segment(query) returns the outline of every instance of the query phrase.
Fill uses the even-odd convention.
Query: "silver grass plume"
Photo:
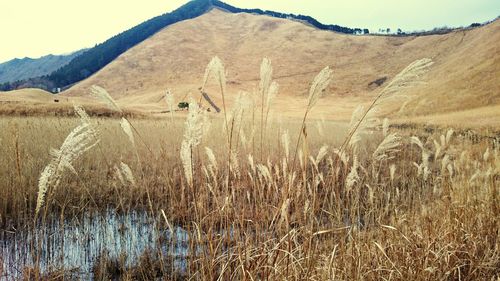
[[[238,158],[238,151],[234,149],[232,149],[229,156],[230,157],[229,161],[230,165],[230,171],[232,171],[235,175],[239,177],[240,175],[240,168]]]
[[[348,192],[353,188],[356,183],[358,183],[360,178],[358,172],[359,164],[357,155],[355,150],[353,153],[353,164],[348,175],[347,176],[345,182],[346,188]]]
[[[120,125],[123,131],[127,136],[129,140],[135,148],[135,139],[132,130],[131,126],[127,119],[123,118],[122,118],[120,122]]]
[[[424,180],[428,180],[427,179],[431,172],[429,166],[429,159],[430,155],[429,153],[419,138],[415,136],[411,136],[410,141],[411,143],[417,145],[421,150],[421,162],[420,164],[413,162],[414,166],[417,167],[418,173],[418,175],[423,177]]]
[[[204,132],[204,125],[207,119],[204,111],[199,108],[196,102],[192,100],[189,105],[189,111],[187,119],[185,123],[185,130],[183,140],[181,146],[180,155],[184,170],[186,179],[191,186],[193,182],[193,168],[192,149],[199,145]]]
[[[388,160],[395,158],[394,154],[398,152],[400,150],[398,149],[401,144],[401,138],[395,133],[393,133],[386,136],[373,153],[372,158],[377,161]]]
[[[122,185],[126,185],[126,183],[124,177],[120,168],[116,165],[114,167],[115,173],[118,179]]]
[[[273,68],[272,67],[271,62],[268,58],[264,58],[262,61],[260,69],[260,78],[259,87],[260,93],[263,98],[263,101],[266,101],[272,81]]]
[[[266,103],[265,105],[268,111],[269,111],[270,108],[273,100],[274,100],[278,93],[279,89],[279,85],[277,82],[273,81],[270,86],[268,91],[266,99]]]
[[[327,66],[317,74],[313,81],[309,91],[308,102],[308,109],[312,108],[317,102],[329,84],[332,78],[332,75],[333,71]]]
[[[132,186],[136,186],[136,182],[131,169],[126,163],[120,162],[120,166],[115,166],[115,174],[116,172],[118,178],[123,185],[131,184]]]
[[[216,56],[212,58],[212,59],[209,63],[206,68],[202,86],[201,90],[204,91],[204,89],[211,75],[213,75],[216,79],[223,91],[225,92],[226,78],[224,65],[220,59],[220,58]]]
[[[388,118],[384,118],[383,122],[382,127],[383,136],[386,137],[388,136],[389,128],[390,127],[389,120]]]
[[[169,111],[172,119],[173,116],[173,112],[175,107],[175,102],[174,97],[170,90],[167,90],[165,96],[165,98],[168,108]]]
[[[91,123],[89,115],[86,112],[82,106],[75,104],[73,105],[75,113],[79,116],[80,119],[83,124],[89,124]]]
[[[77,127],[68,135],[59,149],[60,150],[52,149],[51,152],[51,159],[49,163],[42,172],[39,179],[38,190],[38,194],[36,208],[36,215],[39,212],[45,200],[45,195],[49,188],[55,188],[59,185],[63,175],[66,170],[76,173],[75,169],[73,167],[73,162],[86,152],[96,145],[99,141],[96,131],[95,131],[90,123],[83,123]]]
[[[372,116],[376,111],[365,112],[364,107],[360,105],[353,112],[351,116],[351,120],[349,126],[349,134],[352,134],[349,140],[349,144],[353,149],[361,142],[363,134],[364,134],[371,129],[375,128],[377,125],[377,120]]]
[[[315,160],[316,165],[318,165],[324,158],[327,155],[328,151],[328,145],[323,145],[318,152],[318,153]]]
[[[211,167],[215,170],[218,170],[218,166],[217,161],[215,155],[212,150],[208,147],[205,147],[205,151]]]
[[[334,148],[333,153],[336,154],[344,165],[347,165],[349,161],[349,158],[344,150],[336,149],[335,150]]]
[[[240,128],[242,120],[243,120],[243,115],[244,111],[250,108],[251,104],[251,100],[246,92],[239,92],[233,104],[233,106],[229,116],[228,117],[228,123],[231,124],[229,129],[230,131],[232,127],[232,132],[236,131],[240,131],[237,129]],[[232,133],[230,132],[225,132],[228,133]]]
[[[281,138],[281,142],[284,150],[286,159],[288,160],[290,155],[290,137],[288,131],[289,130],[285,130],[282,134]]]
[[[395,178],[396,166],[395,164],[391,164],[389,168],[390,172],[390,175],[391,183],[393,183]]]
[[[90,90],[91,90],[91,94],[102,101],[111,109],[120,112],[122,112],[121,108],[118,105],[115,101],[104,88],[101,87],[96,85],[93,85]]]
[[[378,97],[387,96],[400,91],[407,88],[412,87],[420,83],[421,76],[427,72],[433,63],[432,59],[426,58],[422,58],[411,63],[407,67],[394,77],[388,85],[380,92]]]
[[[356,128],[357,124],[362,121],[363,114],[364,110],[363,106],[359,105],[353,112],[351,116],[351,119],[349,127],[349,132],[354,131],[352,136],[349,141],[350,146],[353,147],[358,143],[361,141],[361,135],[360,131],[362,131],[362,130],[361,126],[357,131]]]
[[[487,147],[487,148],[483,154],[483,161],[486,162],[489,160],[490,152],[489,147]]]

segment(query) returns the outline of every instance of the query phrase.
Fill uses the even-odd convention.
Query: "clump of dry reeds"
[[[76,170],[73,167],[73,162],[86,152],[96,145],[99,141],[97,134],[92,124],[86,122],[87,120],[86,115],[80,107],[79,110],[84,122],[70,132],[59,149],[53,149],[50,151],[51,157],[49,164],[45,167],[40,176],[38,186],[38,196],[35,213],[38,214],[45,200],[46,194],[50,187],[54,189],[59,186],[61,179],[66,171],[72,172],[73,174],[77,174]]]

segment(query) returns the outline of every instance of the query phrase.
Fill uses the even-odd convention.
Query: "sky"
[[[31,57],[35,58],[49,54],[66,54],[84,48],[92,47],[97,44],[152,17],[171,11],[187,2],[187,0],[18,0],[0,0],[0,63],[15,58]],[[324,23],[352,27],[368,28],[372,31],[388,27],[393,30],[400,28],[405,31],[425,30],[446,26],[450,27],[467,26],[474,22],[484,22],[495,18],[500,15],[500,0],[271,0],[225,0],[226,3],[242,8],[258,8],[288,13],[309,15]]]

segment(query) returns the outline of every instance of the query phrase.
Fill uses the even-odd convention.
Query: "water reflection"
[[[66,220],[62,224],[59,220],[53,219],[43,227],[37,227],[35,231],[28,231],[12,233],[3,232],[0,237],[0,270],[1,274],[0,280],[9,280],[19,278],[26,267],[33,267],[35,254],[39,252],[40,266],[42,273],[57,269],[74,270],[80,279],[92,279],[92,267],[101,254],[106,253],[109,258],[114,259],[122,258],[126,266],[133,266],[146,251],[160,251],[163,255],[173,258],[173,265],[176,270],[184,271],[185,265],[185,260],[188,254],[188,232],[178,227],[173,229],[174,235],[167,229],[157,229],[156,220],[144,212],[131,212],[124,214],[117,214],[112,209],[104,213],[87,215],[82,218]],[[39,246],[40,251],[36,251]]]

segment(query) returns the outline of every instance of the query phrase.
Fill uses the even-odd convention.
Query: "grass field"
[[[0,259],[0,277],[36,280],[110,279],[131,280],[173,279],[220,280],[497,280],[500,274],[499,221],[499,175],[500,161],[498,137],[490,132],[474,132],[416,126],[410,128],[374,118],[369,107],[355,109],[350,123],[309,118],[331,78],[331,71],[326,67],[312,82],[303,118],[285,118],[273,109],[273,98],[277,88],[272,82],[270,62],[263,60],[258,94],[254,96],[241,94],[231,106],[224,105],[225,86],[224,67],[215,58],[207,68],[205,82],[215,76],[224,109],[220,114],[207,112],[192,99],[189,111],[156,118],[122,117],[121,108],[101,89],[95,88],[95,93],[119,118],[88,117],[81,107],[74,108],[77,114],[70,117],[1,117],[0,122],[0,225],[3,244]],[[428,66],[428,61],[420,61],[401,73],[380,95],[390,93],[408,84],[407,78]],[[112,233],[136,239],[151,239],[151,244],[138,252],[134,245],[120,246],[113,240],[103,239]],[[85,250],[75,259],[71,242],[92,244],[96,254]],[[75,260],[89,265],[90,272],[71,266]],[[139,226],[141,230],[127,235]],[[110,224],[117,226],[107,232]]]

